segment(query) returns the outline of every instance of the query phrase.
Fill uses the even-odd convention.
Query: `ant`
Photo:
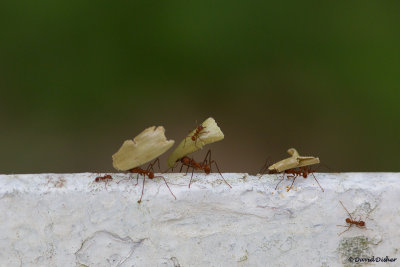
[[[196,148],[197,146],[197,140],[200,139],[201,141],[200,134],[203,134],[209,132],[207,131],[202,131],[207,127],[200,125],[198,125],[195,130],[194,134],[191,137],[190,135],[186,137],[185,140],[184,146],[185,146],[186,140],[187,137],[190,137],[193,142],[194,140]]]
[[[304,166],[302,167],[289,169],[282,172],[283,174],[282,178],[278,183],[275,188],[275,190],[276,190],[278,186],[284,179],[285,174],[291,174],[286,177],[289,178],[293,178],[293,182],[287,190],[288,191],[291,189],[295,181],[298,176],[302,176],[303,178],[307,178],[310,173],[314,178],[321,189],[323,193],[325,191],[324,190],[319,183],[314,174],[315,170],[313,170],[309,167],[308,166]],[[261,175],[260,178],[266,173],[270,174],[274,174],[279,173],[275,170],[268,170],[268,160],[264,165],[260,171]]]
[[[112,176],[110,175],[103,175],[105,176],[100,176],[95,178],[95,182],[101,182],[101,181],[105,182],[105,187],[107,191],[107,185],[109,181],[113,180]]]
[[[348,225],[347,226],[337,225],[338,226],[346,227],[348,228],[344,231],[338,234],[339,236],[350,229],[353,225],[354,225],[360,228],[365,229],[365,222],[360,220],[356,221],[354,220],[349,212],[345,207],[341,201],[339,200],[340,203],[348,214],[350,218],[346,218],[346,220],[345,220]]]
[[[291,189],[295,181],[298,176],[302,176],[303,178],[307,178],[310,173],[314,178],[321,189],[323,193],[324,191],[324,189],[323,189],[314,175],[315,170],[313,170],[309,167],[308,166],[304,166],[302,167],[290,169],[284,171],[284,174],[291,174],[286,177],[289,178],[293,178],[293,181],[289,188],[286,190],[288,191]],[[283,179],[277,184],[276,189],[279,184]]]
[[[143,195],[144,191],[144,187],[146,178],[146,176],[150,179],[161,177],[164,181],[167,187],[176,201],[176,197],[171,190],[164,177],[162,176],[155,176],[153,167],[157,161],[158,165],[158,166],[160,170],[160,165],[158,157],[154,162],[149,164],[146,170],[138,167],[133,168],[129,170],[128,171],[132,173],[137,173],[137,181],[135,185],[135,186],[138,185],[139,174],[143,176],[143,183],[141,196],[138,202],[140,205]]]
[[[188,187],[190,188],[191,183],[192,181],[194,170],[203,170],[206,174],[210,174],[211,172],[211,164],[214,163],[217,168],[218,171],[221,176],[226,184],[231,188],[233,187],[226,181],[222,175],[218,166],[215,160],[211,160],[211,150],[208,150],[208,151],[202,163],[196,162],[192,157],[192,159],[186,156],[176,161],[180,161],[181,165],[180,171],[178,172],[182,172],[183,166],[187,166],[187,169],[185,175],[187,174],[190,168],[192,168],[192,172],[190,181]]]

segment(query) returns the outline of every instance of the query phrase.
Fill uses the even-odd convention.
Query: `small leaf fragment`
[[[268,167],[269,170],[274,171],[281,172],[285,170],[294,168],[299,165],[299,161],[298,159],[294,157],[290,157],[280,161]]]
[[[292,148],[290,148],[287,152],[292,156],[276,163],[268,167],[269,170],[272,171],[282,172],[289,169],[305,166],[316,164],[320,163],[319,158],[310,156],[300,156],[296,149]]]
[[[320,163],[320,161],[318,157],[300,157],[298,158],[300,162],[298,162],[300,163],[296,166],[299,167],[305,166],[312,165]]]
[[[169,167],[175,167],[176,161],[187,155],[199,150],[203,148],[203,146],[219,141],[224,139],[224,134],[218,126],[214,119],[210,117],[201,124],[204,128],[198,135],[198,138],[193,142],[192,137],[196,132],[197,128],[190,132],[188,136],[184,139],[182,141],[176,148],[169,157],[167,162]]]
[[[135,139],[126,140],[118,151],[112,156],[113,160],[113,165],[116,170],[126,171],[136,167],[144,164],[150,161],[164,153],[174,145],[174,140],[168,140],[165,136],[165,128],[161,126],[157,127],[153,126],[146,129],[134,138]]]

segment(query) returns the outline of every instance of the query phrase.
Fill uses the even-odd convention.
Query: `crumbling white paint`
[[[276,175],[265,175],[261,178],[244,174],[223,174],[233,188],[229,189],[218,174],[195,174],[191,189],[187,188],[190,175],[176,174],[164,175],[178,200],[173,198],[162,180],[151,180],[147,179],[142,204],[136,203],[140,196],[142,178],[135,187],[136,179],[116,182],[128,178],[129,174],[113,174],[114,180],[106,184],[93,182],[97,175],[92,173],[70,174],[0,175],[0,266],[342,266],[353,266],[346,259],[354,255],[399,258],[393,263],[383,263],[387,266],[399,266],[400,252],[400,173],[353,173],[315,174],[325,192],[321,191],[313,179],[298,178],[293,189],[288,192],[284,189],[290,182],[286,180],[279,185],[278,191],[274,190],[278,179]],[[348,216],[340,204],[340,199],[353,216],[365,220],[367,229],[352,228],[340,236],[345,220]]]

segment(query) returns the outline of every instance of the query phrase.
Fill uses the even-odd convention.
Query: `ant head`
[[[154,177],[154,173],[153,172],[149,172],[148,175],[149,179],[153,179]]]
[[[194,135],[191,137],[192,142],[193,141],[197,140],[196,139]]]
[[[351,223],[351,219],[350,218],[346,218],[346,223]]]
[[[95,180],[95,182],[99,182],[100,178],[101,177],[96,177]]]
[[[210,171],[210,166],[208,165],[207,164],[204,168],[204,170],[206,174],[210,174],[211,170]]]
[[[359,226],[363,226],[361,227],[365,226],[365,222],[364,221],[360,221],[359,224]]]

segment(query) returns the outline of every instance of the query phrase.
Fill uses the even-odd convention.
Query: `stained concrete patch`
[[[377,239],[372,239],[365,236],[356,236],[354,237],[350,237],[341,239],[337,250],[340,256],[342,264],[347,267],[358,266],[365,264],[370,264],[364,259],[369,259],[374,256],[373,247],[379,244],[383,240]]]
[[[126,259],[130,257],[134,251],[134,249],[142,243],[143,239],[135,242],[129,237],[122,238],[114,234],[104,231],[100,231],[95,233],[90,237],[83,242],[81,248],[75,253],[77,261],[77,263],[86,266],[118,266],[123,263]]]

